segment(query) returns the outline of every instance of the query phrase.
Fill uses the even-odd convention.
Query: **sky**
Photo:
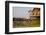
[[[19,18],[28,17],[29,14],[28,13],[29,10],[33,10],[33,8],[29,7],[13,7],[13,17],[15,18]]]

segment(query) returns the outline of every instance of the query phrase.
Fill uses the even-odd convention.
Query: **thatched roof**
[[[40,10],[40,8],[34,8],[32,12],[35,10],[41,11]]]

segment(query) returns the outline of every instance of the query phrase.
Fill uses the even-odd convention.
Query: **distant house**
[[[31,12],[31,10],[28,11],[30,15],[29,14],[30,19],[33,18],[39,18],[40,16],[40,8],[34,8]]]
[[[34,8],[32,12],[32,16],[40,16],[40,8]]]

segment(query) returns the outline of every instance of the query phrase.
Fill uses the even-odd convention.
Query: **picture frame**
[[[5,34],[18,34],[18,33],[34,33],[34,32],[45,32],[45,3],[37,3],[37,2],[20,2],[20,1],[5,1]],[[40,13],[41,15],[40,15],[40,23],[41,25],[40,25],[40,27],[38,28],[38,27],[35,28],[35,27],[29,27],[29,28],[13,28],[12,23],[13,23],[14,19],[12,19],[13,18],[13,14],[12,13],[14,12],[12,10],[14,10],[14,9],[11,8],[15,8],[18,7],[17,10],[19,7],[27,7],[28,8],[28,7],[30,8],[30,7],[34,7],[35,9],[37,9],[37,7],[40,8]],[[12,22],[11,20],[13,20]],[[18,22],[18,20],[17,21]],[[22,8],[21,9],[22,9]],[[15,10],[16,11],[16,10]],[[18,13],[18,12],[17,13]],[[17,14],[18,15],[18,14]],[[19,21],[20,21],[20,20]],[[42,23],[42,24],[41,24]],[[15,24],[14,25],[15,25]]]

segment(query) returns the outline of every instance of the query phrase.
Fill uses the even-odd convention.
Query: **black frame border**
[[[45,3],[41,3],[33,2],[26,2],[14,1],[5,1],[5,34],[14,34],[25,33],[30,33],[41,32],[45,32]],[[43,20],[44,18],[43,23],[44,23],[43,26],[43,30],[35,31],[28,31],[16,32],[9,32],[9,3],[15,3],[26,4],[34,4],[43,5]]]

